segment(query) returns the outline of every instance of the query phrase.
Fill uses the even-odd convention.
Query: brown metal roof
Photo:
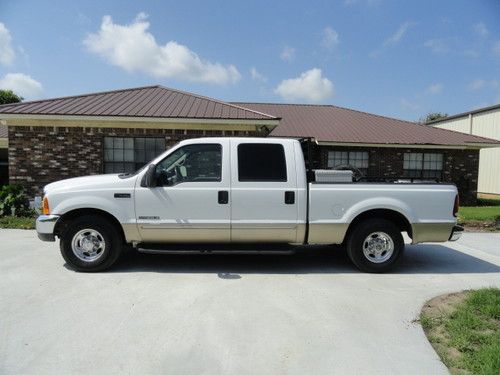
[[[0,138],[8,138],[8,128],[9,127],[5,126],[0,125]]]
[[[490,139],[461,133],[420,124],[329,105],[274,104],[270,103],[233,103],[235,104],[281,118],[279,125],[271,132],[271,136],[292,137],[313,137],[320,142],[356,143],[367,144],[394,144],[445,145],[453,146],[478,143],[489,144],[500,144],[500,142]]]
[[[159,86],[142,87],[104,92],[19,103],[0,105],[0,114],[59,115],[109,116],[145,117],[160,118],[220,119],[249,120],[275,120],[275,117],[236,105],[193,94]]]

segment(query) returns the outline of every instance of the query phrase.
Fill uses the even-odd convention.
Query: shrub
[[[32,216],[34,213],[32,209],[30,209],[28,199],[22,187],[17,185],[5,185],[0,188],[0,217],[5,216]]]

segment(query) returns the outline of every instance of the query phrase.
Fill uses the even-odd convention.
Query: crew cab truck
[[[305,245],[310,244],[344,244],[351,260],[360,270],[368,272],[384,272],[393,267],[403,254],[404,246],[402,232],[407,232],[413,243],[440,242],[459,239],[462,228],[456,226],[458,199],[456,187],[451,184],[399,182],[381,183],[353,182],[339,183],[317,182],[309,167],[310,161],[307,143],[292,139],[266,138],[202,138],[182,141],[136,172],[129,174],[110,174],[67,179],[49,184],[44,188],[43,214],[37,218],[36,226],[39,238],[45,241],[55,241],[56,236],[60,238],[60,250],[67,263],[78,271],[101,271],[111,266],[119,257],[124,247],[131,246],[143,252],[170,252],[178,244],[198,244],[193,251],[205,248],[210,249],[215,244],[226,244],[226,252],[237,251],[241,244],[257,249],[265,244]]]

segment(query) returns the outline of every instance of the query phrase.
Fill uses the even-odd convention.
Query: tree
[[[1,90],[0,88],[0,105],[3,104],[17,103],[22,101],[23,97],[20,96],[15,94],[12,90]]]
[[[442,119],[448,117],[448,114],[439,112],[430,112],[432,113],[428,113],[425,117],[421,118],[420,122],[424,123],[428,123],[437,120]]]

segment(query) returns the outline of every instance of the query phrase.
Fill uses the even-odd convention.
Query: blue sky
[[[295,102],[332,104],[393,117],[416,120],[431,111],[454,113],[500,103],[500,0],[413,1],[377,0],[303,1],[90,1],[0,0],[0,88],[10,87],[28,99],[44,98],[154,84],[158,84],[230,101]]]

